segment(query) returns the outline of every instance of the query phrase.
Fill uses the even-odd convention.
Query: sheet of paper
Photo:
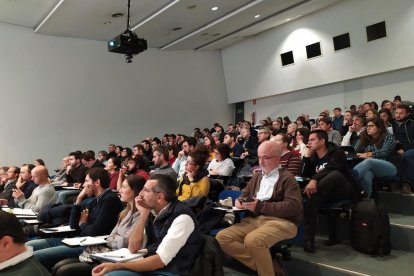
[[[88,237],[83,237],[67,238],[62,240],[62,244],[63,243],[70,246],[85,246],[102,244],[106,244],[108,241],[104,239],[96,237],[86,236]]]
[[[12,208],[2,208],[3,211],[17,215],[26,216],[35,216],[37,215],[34,211],[30,209]]]
[[[121,249],[104,253],[102,253],[92,254],[91,257],[95,259],[100,261],[117,262],[126,262],[130,261],[144,257],[147,253],[147,251],[140,251],[134,254],[131,254],[127,248],[121,248]]]
[[[69,232],[76,231],[76,229],[71,229],[69,225],[65,226],[49,228],[44,228],[38,229],[44,233],[54,233],[65,232]]]

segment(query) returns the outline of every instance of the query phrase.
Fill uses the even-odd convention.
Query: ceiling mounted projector
[[[126,31],[118,36],[109,41],[108,42],[108,51],[116,53],[124,54],[125,56],[126,63],[131,63],[134,55],[136,55],[146,50],[147,48],[147,42],[144,38],[139,38],[130,28],[130,0],[128,0],[128,8],[127,27]]]

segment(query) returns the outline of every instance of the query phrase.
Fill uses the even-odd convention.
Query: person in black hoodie
[[[408,106],[401,104],[396,108],[395,115],[395,119],[392,123],[393,133],[397,143],[396,150],[397,148],[398,158],[397,163],[393,163],[400,169],[399,173],[401,177],[401,192],[404,194],[411,194],[414,189],[414,122],[409,118],[410,110]]]
[[[328,143],[328,134],[322,130],[315,130],[310,132],[309,140],[307,146],[308,150],[306,151],[302,160],[302,176],[311,178],[303,192],[306,196],[304,207],[305,230],[304,251],[311,253],[315,253],[314,239],[317,226],[318,207],[325,203],[331,203],[343,200],[358,200],[361,193],[362,189],[355,180],[349,167],[348,166],[344,151],[340,149],[332,143]]]

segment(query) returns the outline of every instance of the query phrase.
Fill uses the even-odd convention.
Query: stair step
[[[402,276],[407,275],[412,275],[413,262],[414,258],[414,253],[405,251],[393,250],[389,256],[379,257],[373,257],[356,251],[351,248],[349,244],[340,244],[329,247],[323,246],[321,240],[317,240],[316,245],[316,253],[312,254],[304,252],[302,248],[297,246],[291,248],[292,257],[292,261],[288,261],[284,263],[290,275],[311,275],[315,276],[320,275],[381,275],[387,276],[396,275]]]
[[[378,195],[378,201],[386,206],[389,213],[401,214],[406,215],[414,215],[414,194],[408,195],[403,195],[402,196],[400,192],[379,192]]]

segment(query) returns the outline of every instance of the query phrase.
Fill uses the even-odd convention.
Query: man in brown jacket
[[[272,275],[284,275],[282,269],[275,263],[273,263],[269,248],[280,241],[292,238],[297,234],[297,225],[301,217],[302,211],[302,199],[299,187],[293,175],[285,169],[279,167],[279,159],[281,155],[281,150],[275,141],[265,141],[258,147],[258,158],[262,173],[255,174],[249,183],[240,200],[236,200],[236,207],[249,210],[250,215],[244,219],[239,223],[220,231],[216,237],[223,251],[230,256],[238,260],[261,275],[265,276]]]

